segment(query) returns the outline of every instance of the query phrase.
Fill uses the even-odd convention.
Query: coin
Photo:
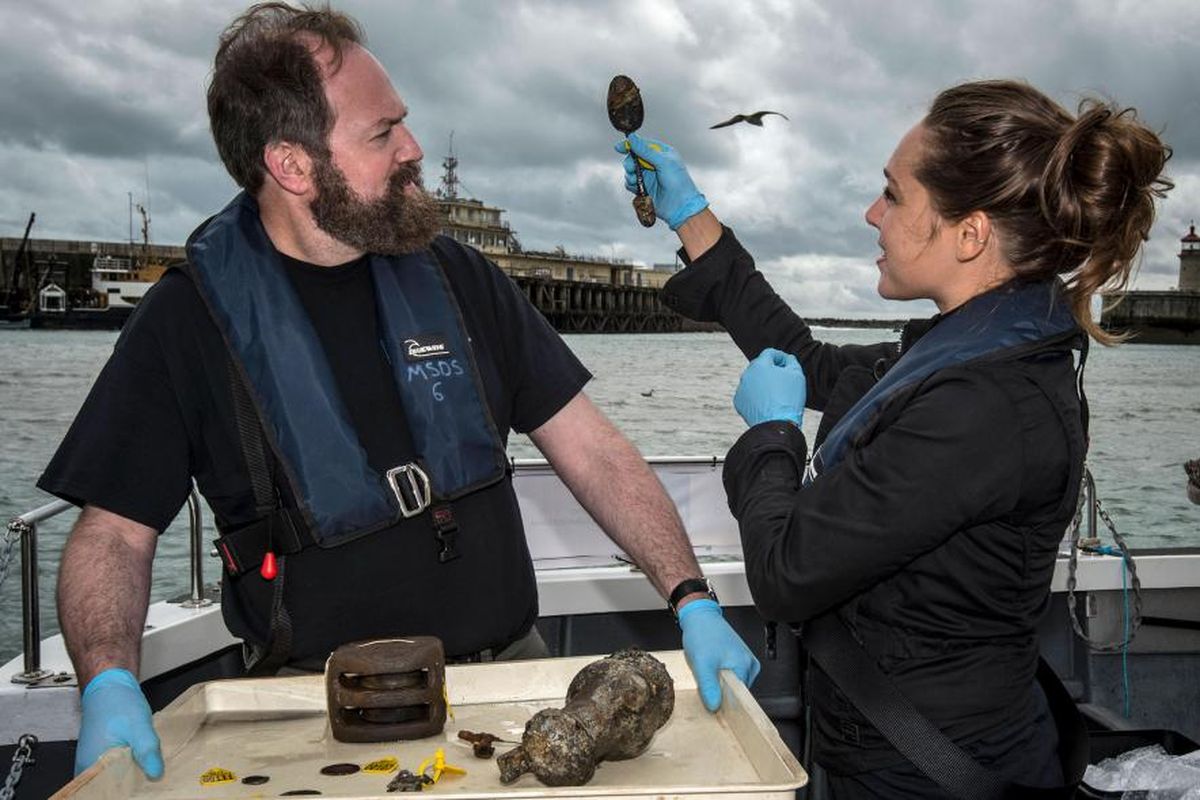
[[[335,763],[321,768],[320,772],[325,775],[337,775],[337,776],[354,774],[360,770],[359,765],[351,763]]]

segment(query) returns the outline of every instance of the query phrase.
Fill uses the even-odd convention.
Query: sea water
[[[1200,457],[1200,347],[1127,345],[1112,349],[1093,344],[1084,377],[1091,413],[1091,446],[1088,459],[1103,506],[1132,547],[1200,547],[1200,507],[1186,500],[1183,462]],[[647,456],[723,456],[745,428],[730,402],[745,360],[725,334],[613,334],[564,336],[568,344],[595,376],[586,392]],[[35,488],[35,481],[53,453],[113,347],[117,334],[108,332],[0,330],[0,522],[53,500]],[[190,584],[186,509],[160,540],[154,567],[152,600],[185,594]],[[75,513],[64,514],[39,526],[41,634],[56,633],[54,592],[59,554]],[[22,639],[19,552],[0,588],[0,664],[19,653]],[[897,337],[892,331],[876,329],[824,329],[815,333],[827,342],[865,344]],[[510,436],[509,454],[519,459],[539,456],[526,436]],[[803,426],[811,441],[819,422],[819,414],[808,411]],[[217,580],[219,567],[216,559],[205,559],[206,581]],[[212,538],[211,515],[206,515],[206,540]]]

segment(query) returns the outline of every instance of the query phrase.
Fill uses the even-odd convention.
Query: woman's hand
[[[749,426],[775,420],[785,420],[801,426],[807,391],[806,378],[802,368],[795,356],[773,348],[767,348],[751,361],[741,376],[733,401],[734,407]]]
[[[655,210],[659,218],[664,219],[672,230],[677,230],[682,224],[708,207],[707,199],[698,191],[677,151],[669,145],[660,141],[641,137],[632,132],[628,138],[616,143],[614,149],[625,156],[624,163],[626,186],[631,193],[636,193],[637,184],[634,157],[642,162],[644,187],[654,202]]]

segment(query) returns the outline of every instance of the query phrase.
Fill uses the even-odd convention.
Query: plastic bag
[[[1170,755],[1160,744],[1131,750],[1116,757],[1102,760],[1099,764],[1088,766],[1083,778],[1084,783],[1093,789],[1113,792],[1144,791],[1146,800],[1200,800],[1200,749],[1184,755]]]

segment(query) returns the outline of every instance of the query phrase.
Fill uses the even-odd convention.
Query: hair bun
[[[1172,151],[1137,119],[1136,111],[1089,99],[1081,103],[1077,118],[1065,127],[1047,162],[1041,183],[1043,209],[1050,227],[1067,243],[1092,249],[1099,242],[1112,239],[1141,241],[1147,238],[1154,218],[1153,199],[1162,197],[1171,184],[1160,175]]]

